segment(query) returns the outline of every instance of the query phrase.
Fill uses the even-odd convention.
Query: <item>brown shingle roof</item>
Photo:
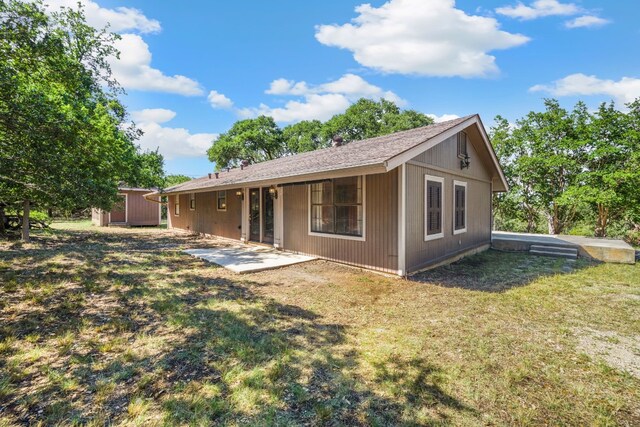
[[[290,178],[304,175],[335,171],[357,167],[380,165],[392,158],[440,134],[472,117],[468,116],[460,118],[383,136],[352,142],[339,147],[331,147],[284,157],[251,165],[243,169],[237,168],[219,172],[219,178],[205,176],[166,189],[163,193],[173,193],[194,191],[211,188],[230,186],[277,179]]]

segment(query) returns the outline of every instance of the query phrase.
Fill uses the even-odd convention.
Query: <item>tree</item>
[[[134,181],[130,183],[131,185],[146,188],[163,188],[165,183],[164,166],[164,157],[157,151],[147,151],[138,155],[136,160],[137,166],[135,173]]]
[[[167,175],[164,182],[163,188],[167,188],[186,182],[191,180],[191,178],[185,175],[173,174],[175,175]]]
[[[323,131],[323,124],[318,120],[314,120],[310,121],[302,121],[292,125],[286,126],[283,130],[283,137],[289,153],[299,153],[308,151],[312,151],[317,149],[326,147],[328,143]]]
[[[29,212],[33,204],[45,207],[72,208],[94,206],[108,210],[116,199],[118,182],[135,179],[137,149],[133,142],[139,134],[134,128],[124,126],[127,111],[117,100],[120,90],[110,71],[107,58],[118,54],[112,43],[119,37],[103,30],[99,31],[87,25],[82,10],[63,9],[53,14],[45,13],[41,4],[8,0],[0,3],[0,204],[23,209],[23,240],[29,241]]]
[[[324,139],[329,142],[334,135],[340,135],[346,143],[388,134],[395,132],[428,125],[433,123],[432,119],[421,113],[411,110],[402,110],[393,102],[383,99],[376,101],[362,98],[352,105],[343,113],[334,116],[324,124],[323,129]]]
[[[228,167],[236,167],[243,159],[252,163],[256,163],[281,157],[287,152],[281,129],[277,125],[272,117],[260,116],[254,119],[247,119],[236,122],[228,132],[221,134],[208,151],[209,160],[215,163],[218,170]]]

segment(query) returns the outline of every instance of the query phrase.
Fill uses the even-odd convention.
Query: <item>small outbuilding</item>
[[[92,223],[97,226],[156,226],[160,224],[161,220],[161,205],[156,202],[150,201],[144,198],[145,194],[155,191],[155,189],[124,187],[119,187],[118,200],[110,211],[105,211],[95,208],[92,209]]]

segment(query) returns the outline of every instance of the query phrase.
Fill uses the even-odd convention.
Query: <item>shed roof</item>
[[[506,182],[479,118],[476,114],[464,117],[374,138],[351,142],[342,146],[325,148],[249,165],[243,168],[236,168],[220,171],[216,179],[215,173],[164,189],[162,194],[171,194],[203,191],[210,189],[221,189],[245,186],[249,184],[268,182],[293,182],[339,171],[354,171],[369,168],[369,173],[385,172],[398,166],[392,160],[399,159],[416,148],[450,131],[456,132],[474,124],[478,125],[492,157],[497,173],[503,181],[506,190]]]

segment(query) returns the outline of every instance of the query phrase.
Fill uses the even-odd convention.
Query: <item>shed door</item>
[[[110,222],[115,223],[122,223],[126,222],[126,195],[119,195],[118,200],[114,205],[113,209],[111,210],[110,217]]]

